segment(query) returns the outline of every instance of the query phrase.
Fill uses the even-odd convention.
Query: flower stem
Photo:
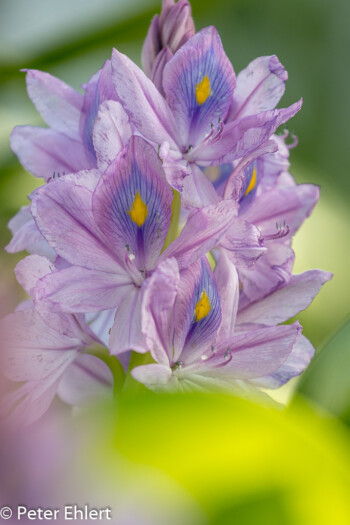
[[[84,352],[96,357],[105,363],[109,368],[112,374],[113,378],[113,393],[114,397],[119,394],[123,387],[126,377],[123,367],[117,357],[109,354],[108,350],[100,346],[95,346],[95,347],[86,352]]]
[[[177,190],[173,190],[174,198],[173,197],[172,208],[171,219],[169,228],[167,236],[164,244],[163,251],[177,238],[178,234],[180,216],[181,208],[181,203],[180,194]]]

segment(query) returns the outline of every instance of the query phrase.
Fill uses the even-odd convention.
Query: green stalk
[[[139,366],[148,364],[155,363],[150,353],[150,352],[143,354],[138,353],[133,350],[131,353],[128,371],[123,387],[123,393],[132,394],[136,394],[145,390],[147,390],[146,387],[134,379],[131,374],[131,370]]]
[[[97,346],[83,353],[95,356],[104,362],[108,366],[111,371],[113,378],[113,393],[114,397],[119,394],[123,387],[125,381],[126,375],[124,370],[120,362],[116,356],[110,355],[107,349],[99,346]]]
[[[173,190],[174,198],[173,197],[172,208],[171,219],[169,228],[167,236],[164,244],[163,251],[176,239],[178,235],[180,215],[181,209],[181,203],[180,194],[177,190]]]

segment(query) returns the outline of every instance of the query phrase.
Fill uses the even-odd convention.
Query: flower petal
[[[80,118],[83,106],[83,96],[65,83],[47,73],[35,70],[27,70],[26,79],[28,94],[46,123],[53,129],[73,139],[78,139],[80,135],[79,132],[79,126]]]
[[[181,278],[179,284],[179,289],[175,305],[174,318],[174,354],[173,361],[175,362],[179,360],[183,361],[185,365],[189,365],[198,358],[209,345],[214,341],[222,319],[220,298],[214,276],[207,259],[204,257],[181,272]]]
[[[236,216],[220,241],[220,246],[228,250],[230,257],[237,267],[241,268],[242,267],[252,268],[259,257],[260,257],[266,252],[266,248],[263,243],[259,229],[253,225],[246,221],[244,221],[237,217]]]
[[[33,295],[37,307],[42,311],[48,310],[52,312],[77,313],[84,313],[115,308],[129,291],[135,289],[130,277],[127,272],[123,270],[111,272],[106,272],[88,269],[77,266],[71,266],[71,267],[48,274],[37,282]]]
[[[64,402],[76,406],[83,406],[91,402],[95,403],[101,400],[112,399],[113,393],[113,376],[108,366],[103,361],[92,355],[82,354],[66,369],[59,383],[57,393]]]
[[[100,105],[97,115],[96,121],[93,130],[93,142],[97,157],[98,167],[103,171],[108,167],[118,154],[124,147],[130,139],[132,132],[127,115],[119,102],[111,101],[105,101]]]
[[[12,233],[13,237],[9,244],[5,248],[8,253],[16,253],[25,250],[30,253],[34,253],[49,258],[50,260],[54,260],[56,254],[47,242],[38,229],[30,210],[30,206],[26,206],[21,208],[19,212],[9,221],[8,226]]]
[[[232,354],[232,359],[224,366],[213,370],[212,374],[221,377],[230,377],[233,379],[248,379],[261,377],[274,372],[284,363],[292,351],[298,337],[301,331],[301,327],[299,323],[293,323],[295,324],[263,328],[237,334],[227,342],[223,341],[218,345],[217,352],[229,350]]]
[[[112,60],[113,79],[116,92],[121,103],[128,114],[131,122],[144,137],[155,143],[160,145],[164,142],[168,142],[172,148],[177,149],[176,143],[177,131],[177,124],[173,115],[166,101],[158,91],[151,80],[125,55],[124,55],[113,49]]]
[[[152,147],[139,137],[133,137],[129,143],[127,149],[105,172],[93,195],[93,214],[97,224],[108,242],[113,244],[113,249],[116,254],[125,252],[125,247],[129,254],[134,257],[136,266],[141,270],[153,268],[163,246],[169,228],[173,195],[165,179],[160,160]]]
[[[58,174],[70,173],[84,169],[95,168],[95,160],[79,140],[74,140],[61,133],[54,130],[44,128],[28,126],[16,126],[12,132],[10,141],[12,151],[16,154],[24,168],[37,177],[41,177],[47,180]]]
[[[158,391],[165,387],[167,389],[172,376],[172,371],[168,366],[159,364],[151,364],[149,365],[145,365],[134,368],[131,372],[133,378],[142,383],[150,389],[153,390]]]
[[[113,325],[110,336],[110,352],[115,355],[131,350],[142,353],[148,352],[148,348],[146,347],[144,337],[141,331],[141,289],[137,287],[133,286],[124,296],[117,309]]]
[[[78,353],[78,349],[84,345],[81,338],[73,338],[60,333],[60,315],[54,315],[57,329],[55,329],[44,321],[42,317],[32,308],[7,315],[0,323],[1,329],[2,369],[5,376],[12,381],[36,381],[44,378],[60,367],[70,363]]]
[[[120,266],[115,256],[110,251],[109,247],[104,245],[100,240],[102,234],[98,230],[92,214],[92,192],[86,188],[78,185],[63,178],[39,189],[34,195],[32,205],[32,212],[39,229],[49,243],[56,251],[62,257],[72,264],[108,272],[120,271]]]
[[[311,270],[298,275],[292,276],[288,283],[274,292],[268,295],[262,300],[252,303],[245,308],[239,311],[237,322],[240,324],[245,323],[256,323],[272,325],[284,322],[303,310],[309,305],[325,283],[331,279],[332,274],[319,270]]]
[[[250,115],[234,121],[232,121],[225,125],[221,138],[216,142],[200,149],[195,152],[195,157],[198,162],[210,162],[216,164],[223,164],[240,158],[249,154],[270,138],[279,126],[283,124],[295,115],[301,109],[302,100],[284,109],[278,109],[267,111],[254,115]]]
[[[175,259],[168,259],[158,265],[151,277],[145,282],[143,288],[142,311],[142,331],[145,337],[147,347],[150,351],[153,358],[159,363],[168,366],[172,359],[173,343],[173,333],[174,329],[173,320],[173,315],[175,301],[180,277],[177,263]]]
[[[245,219],[259,227],[262,233],[262,237],[276,233],[276,224],[281,225],[286,224],[289,229],[290,235],[294,234],[299,228],[303,222],[311,213],[319,198],[319,187],[311,184],[302,184],[294,186],[281,188],[274,188],[269,191],[264,192],[254,199],[254,205],[249,207],[244,214]]]
[[[172,257],[176,257],[180,269],[187,267],[200,257],[204,255],[219,244],[220,240],[236,215],[236,209],[234,201],[222,201],[217,204],[196,210],[191,212],[185,225],[181,233],[161,255],[160,260]]]
[[[271,374],[251,381],[255,385],[264,388],[278,388],[293,378],[301,374],[309,364],[315,352],[315,351],[309,340],[302,335],[300,335],[295,344],[291,353],[281,367]]]
[[[175,53],[174,57],[169,61],[164,70],[163,86],[169,104],[173,111],[180,132],[182,148],[187,149],[190,145],[193,147],[199,144],[211,131],[213,125],[217,125],[219,121],[224,121],[231,105],[233,92],[235,85],[235,76],[232,66],[223,49],[219,35],[214,27],[209,27],[202,30],[195,35]]]
[[[257,260],[253,268],[242,265],[238,268],[239,277],[242,287],[242,291],[240,297],[240,304],[243,308],[245,298],[250,302],[258,301],[289,281],[291,274],[294,261],[294,251],[282,240],[267,241],[265,244],[267,250],[265,254]]]
[[[106,100],[116,100],[117,98],[112,82],[111,67],[111,61],[107,60],[101,70],[94,74],[87,83],[83,86],[85,90],[83,110],[80,121],[80,133],[86,148],[90,151],[91,155],[95,158],[95,154],[92,137],[93,129],[100,104]]]
[[[237,77],[237,83],[234,94],[234,98],[229,118],[229,120],[235,120],[242,117],[274,109],[283,95],[285,88],[285,83],[288,79],[288,75],[286,71],[275,55],[260,57],[251,62]]]
[[[31,291],[36,285],[37,281],[46,275],[54,271],[54,266],[52,262],[47,258],[36,255],[32,255],[26,257],[19,262],[16,267],[15,270],[16,277],[18,281],[25,290],[30,297],[31,295]]]
[[[212,183],[196,164],[192,164],[191,169],[191,174],[184,178],[183,183],[183,189],[181,195],[181,200],[184,206],[188,208],[201,208],[219,202],[220,199]]]
[[[222,316],[222,321],[218,333],[218,339],[225,339],[229,337],[233,334],[235,325],[238,306],[239,292],[239,282],[236,268],[230,259],[227,252],[221,248],[219,256],[219,259],[215,267],[214,273],[221,302]]]

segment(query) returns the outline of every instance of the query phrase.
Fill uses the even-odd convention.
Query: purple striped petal
[[[74,338],[60,333],[60,315],[55,315],[56,329],[46,323],[40,315],[32,309],[12,313],[0,321],[2,338],[1,342],[3,363],[2,368],[4,375],[12,381],[36,381],[47,377],[54,371],[69,364],[78,354],[78,349],[84,346],[83,340],[79,337]]]
[[[41,311],[45,311],[71,313],[80,313],[95,312],[99,310],[112,309],[119,305],[126,295],[135,288],[132,280],[129,274],[123,269],[106,272],[84,268],[77,266],[71,266],[71,267],[48,274],[37,282],[33,295],[36,306]]]
[[[309,364],[315,352],[313,347],[309,340],[302,335],[300,335],[295,344],[292,351],[282,366],[272,373],[266,376],[250,381],[255,385],[259,387],[273,389],[278,388],[289,381],[291,379],[301,374]]]
[[[37,177],[41,177],[47,180],[58,174],[60,175],[77,171],[84,169],[91,169],[95,167],[96,162],[90,152],[85,149],[82,143],[78,139],[74,140],[61,133],[51,129],[27,126],[16,126],[12,132],[10,142],[12,151],[16,154],[24,168]]]
[[[88,82],[83,87],[85,90],[83,110],[81,115],[80,124],[80,134],[86,149],[90,151],[91,155],[95,158],[95,153],[93,143],[92,134],[98,110],[101,103],[106,100],[116,100],[117,98],[116,93],[113,86],[111,72],[111,61],[107,60],[101,70],[94,74]]]
[[[152,357],[159,363],[165,365],[169,365],[173,358],[174,306],[180,277],[177,263],[175,259],[167,259],[158,266],[152,275],[144,284],[143,290],[142,311],[142,331],[145,337],[147,347],[151,352]]]
[[[74,265],[78,265],[87,268],[110,272],[119,272],[121,267],[115,255],[111,253],[110,248],[101,242],[102,234],[97,227],[92,214],[92,192],[84,187],[62,179],[56,182],[51,183],[39,189],[34,195],[32,205],[32,212],[38,227],[40,231],[49,243],[61,257]]]
[[[231,106],[233,92],[235,85],[235,75],[231,64],[224,52],[220,38],[214,27],[208,27],[199,32],[177,51],[173,58],[169,61],[164,70],[163,86],[169,104],[173,111],[179,128],[181,139],[181,145],[184,152],[190,148],[198,145],[212,130],[212,126],[216,126],[219,122],[224,121]]]
[[[27,70],[26,79],[28,94],[46,123],[53,129],[73,139],[78,139],[80,135],[79,130],[79,126],[80,118],[83,106],[83,96],[65,83],[47,73],[35,70]]]
[[[174,353],[173,362],[180,360],[184,362],[188,365],[197,359],[200,354],[215,340],[217,332],[221,322],[221,305],[218,291],[214,276],[207,259],[203,258],[181,272],[181,276],[178,293],[175,305],[174,318]]]
[[[166,101],[158,91],[151,80],[126,56],[113,49],[112,62],[112,72],[114,85],[119,99],[125,110],[129,116],[131,122],[145,138],[159,145],[167,141],[173,149],[177,150],[176,141],[178,134],[178,127],[174,117]]]
[[[100,105],[97,115],[95,124],[93,130],[93,143],[96,154],[98,166],[101,171],[105,170],[111,163],[128,142],[132,133],[127,114],[125,112],[119,102],[111,101],[105,101]]]
[[[252,303],[245,308],[239,311],[237,322],[240,324],[245,323],[256,323],[272,325],[278,324],[286,321],[307,307],[318,293],[323,285],[332,278],[332,274],[319,270],[311,270],[298,275],[294,275],[285,286],[268,295],[263,299],[257,302]]]
[[[173,241],[167,249],[161,255],[160,260],[165,260],[166,258],[175,257],[179,265],[180,269],[187,267],[219,244],[221,239],[235,217],[237,212],[235,203],[232,201],[221,201],[218,204],[195,210],[191,212],[183,229],[178,238]]]
[[[299,323],[295,323],[290,325],[263,328],[237,334],[230,340],[226,342],[221,342],[215,350],[219,354],[222,352],[230,352],[232,357],[226,365],[213,370],[212,374],[218,377],[225,377],[233,379],[249,379],[261,377],[274,372],[283,364],[291,353],[298,338],[301,332],[301,327]]]
[[[254,200],[254,206],[249,207],[244,213],[244,218],[259,227],[262,233],[262,237],[267,237],[272,234],[276,234],[276,225],[285,225],[288,227],[290,234],[294,234],[309,215],[319,199],[319,187],[311,184],[303,184],[284,188],[274,188],[269,191],[265,191]]]
[[[235,120],[242,117],[274,109],[283,95],[288,75],[286,71],[275,55],[260,57],[251,62],[237,77],[237,83],[230,115],[228,120]]]
[[[294,116],[301,109],[302,100],[284,109],[279,109],[263,112],[230,122],[225,125],[220,139],[195,151],[193,160],[200,162],[208,162],[216,164],[223,164],[244,157],[252,152],[271,137],[277,128]],[[191,160],[190,153],[187,157]]]
[[[214,273],[216,281],[221,302],[222,314],[222,320],[217,336],[219,340],[227,339],[229,337],[233,334],[236,321],[236,317],[238,308],[239,290],[239,282],[236,268],[230,259],[227,252],[225,250],[221,249],[219,253],[219,259],[215,267]]]
[[[115,254],[123,253],[126,249],[135,262],[136,267],[143,271],[153,268],[165,241],[169,226],[171,214],[172,193],[165,179],[160,160],[152,147],[139,137],[134,137],[130,142],[125,153],[119,157],[107,170],[101,179],[94,193],[93,200],[93,212],[96,222]]]
[[[39,231],[31,213],[29,205],[21,208],[19,212],[9,221],[8,226],[12,233],[13,237],[9,244],[5,248],[8,253],[16,253],[25,250],[30,253],[41,255],[50,259],[50,260],[54,260],[56,254]]]
[[[113,393],[113,377],[109,368],[103,361],[92,355],[82,354],[67,368],[62,377],[58,386],[57,393],[60,398],[66,403],[76,406],[83,406],[89,403],[96,403],[101,400],[112,399]]]
[[[132,349],[137,352],[144,353],[148,351],[148,349],[145,344],[144,337],[141,331],[141,289],[137,287],[133,286],[123,298],[118,306],[110,336],[110,349],[111,353],[117,355]]]
[[[184,178],[183,183],[183,187],[181,195],[181,200],[184,206],[188,208],[201,208],[219,202],[220,199],[212,183],[197,165],[193,164],[191,167],[191,174]]]

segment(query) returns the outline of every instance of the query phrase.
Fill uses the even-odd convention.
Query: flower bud
[[[163,92],[162,83],[162,73],[166,64],[172,57],[175,52],[188,40],[193,36],[195,31],[193,20],[191,16],[191,7],[188,0],[179,0],[176,4],[174,0],[163,0],[162,13],[154,17],[151,23],[142,51],[142,61],[143,67],[146,73],[152,80],[160,91]]]

